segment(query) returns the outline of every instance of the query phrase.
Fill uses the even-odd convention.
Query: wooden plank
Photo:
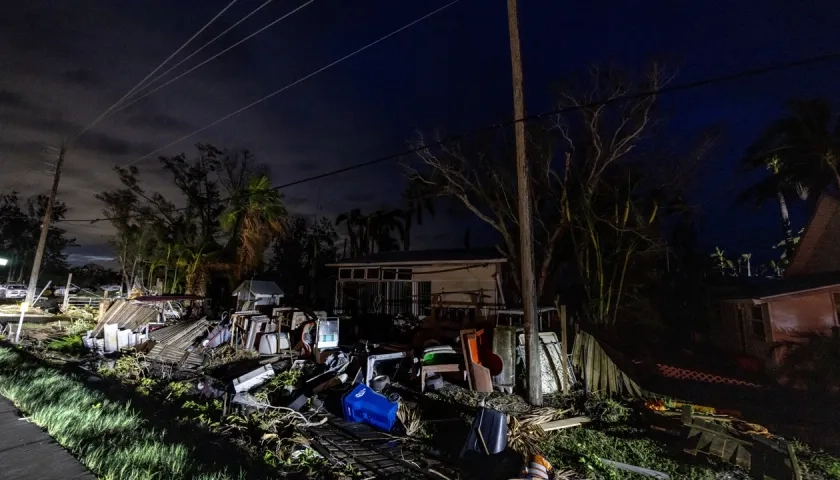
[[[660,480],[670,480],[670,476],[665,473],[645,468],[614,461],[601,458],[600,461],[607,465],[616,469],[630,472],[651,477]]]
[[[614,362],[605,355],[605,359],[607,360],[609,365],[608,372],[608,388],[610,394],[620,393],[620,389],[617,381],[618,369]]]
[[[584,382],[587,390],[591,393],[593,389],[594,361],[592,347],[593,337],[581,331],[581,336],[585,336],[585,343],[583,349],[583,353],[586,366]]]
[[[470,363],[473,381],[473,390],[482,393],[490,393],[493,391],[492,380],[489,369],[473,362]]]
[[[582,416],[578,417],[575,417],[539,424],[543,431],[547,432],[569,428],[578,426],[591,421],[589,417]]]
[[[793,472],[794,480],[802,480],[802,474],[798,460],[798,459],[792,446],[790,443],[785,442],[787,447],[788,454],[791,468]]]
[[[562,372],[563,380],[563,394],[568,395],[570,391],[570,381],[567,368],[568,359],[567,350],[568,341],[567,332],[567,314],[565,305],[561,305],[559,311],[561,327],[561,340],[560,338],[561,346],[561,357],[563,364]]]

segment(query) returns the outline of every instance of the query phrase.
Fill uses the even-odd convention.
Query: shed
[[[246,280],[232,292],[233,296],[237,297],[237,303],[240,305],[246,302],[253,302],[250,306],[265,305],[279,305],[280,300],[285,296],[283,291],[275,282],[255,280]]]

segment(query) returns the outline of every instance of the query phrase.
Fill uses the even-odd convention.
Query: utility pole
[[[542,399],[538,321],[537,316],[532,220],[529,165],[527,161],[525,135],[525,124],[522,120],[525,116],[521,51],[516,0],[507,0],[509,35],[511,55],[514,110],[514,123],[517,173],[520,239],[521,284],[524,320],[525,352],[527,371],[527,400],[531,405],[542,406]]]
[[[37,282],[39,274],[51,221],[52,212],[56,197],[59,183],[62,165],[65,157],[66,147],[63,143],[56,163],[53,183],[46,207],[38,244],[29,281],[29,285],[25,302],[27,306],[31,306],[35,298]]]

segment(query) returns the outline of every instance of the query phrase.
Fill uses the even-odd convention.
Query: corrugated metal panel
[[[161,328],[149,333],[150,339],[154,340],[159,343],[174,344],[181,344],[183,340],[188,342],[184,347],[190,346],[197,336],[209,328],[209,322],[205,319],[200,320],[184,322]]]
[[[101,335],[104,325],[117,324],[121,330],[124,328],[134,330],[147,324],[158,320],[159,314],[155,308],[145,305],[135,303],[121,299],[115,301],[108,309],[101,320],[94,329],[93,336],[97,337]]]

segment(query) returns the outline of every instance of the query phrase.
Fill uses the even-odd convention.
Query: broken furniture
[[[316,330],[315,335],[313,353],[316,359],[316,363],[324,363],[318,360],[324,359],[324,353],[329,357],[330,352],[338,350],[339,340],[339,320],[336,316],[329,318],[317,318],[315,325]]]
[[[451,372],[455,372],[460,373],[462,370],[460,364],[440,364],[438,365],[423,365],[420,370],[421,392],[425,392],[428,378],[433,375],[436,374]]]
[[[241,393],[249,391],[266,382],[274,376],[274,371],[271,365],[263,365],[263,366],[237,378],[233,380],[233,388],[236,393]]]
[[[493,391],[492,382],[492,375],[490,369],[484,365],[493,353],[487,351],[486,339],[484,330],[468,329],[463,329],[460,333],[461,345],[464,358],[465,369],[467,373],[469,385],[472,390],[483,393],[489,393]],[[501,370],[501,366],[497,365],[497,370]],[[502,363],[499,359],[497,363]]]
[[[376,363],[384,361],[408,358],[410,353],[409,351],[401,351],[392,353],[373,355],[369,355],[366,360],[365,379],[364,385],[370,386],[370,382],[375,375],[376,370],[375,369]]]
[[[266,333],[261,336],[258,349],[259,353],[265,355],[277,354],[284,351],[288,351],[292,348],[289,339],[289,334],[286,332],[274,332],[272,333]]]
[[[346,419],[355,422],[363,422],[387,432],[392,429],[396,421],[396,416],[398,408],[398,403],[389,401],[386,397],[373,391],[372,388],[365,385],[359,384],[342,398],[342,408]]]

